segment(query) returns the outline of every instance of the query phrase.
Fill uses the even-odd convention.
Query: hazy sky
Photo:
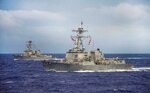
[[[90,46],[88,46],[88,41],[86,38],[84,44],[87,49],[99,48],[105,53],[150,53],[150,0],[0,0],[0,53],[19,53],[23,52],[26,47],[25,46],[26,41],[31,40],[35,43],[37,49],[39,49],[43,52],[50,53],[64,53],[73,47],[74,45],[69,36],[76,34],[72,32],[72,29],[76,29],[80,26],[80,22],[83,21],[84,25],[84,28],[89,31],[84,35],[91,35],[92,39],[92,42]]]

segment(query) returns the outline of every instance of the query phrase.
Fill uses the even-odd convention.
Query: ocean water
[[[150,54],[107,54],[104,56],[109,57],[117,57],[125,59],[127,63],[135,64],[133,70],[118,70],[114,71],[110,70],[102,72],[83,71],[67,72],[54,72],[46,71],[43,66],[42,62],[35,62],[29,61],[31,62],[19,61],[13,61],[13,55],[11,54],[0,54],[0,93],[150,93]],[[54,56],[62,58],[66,55],[63,54],[54,54]]]

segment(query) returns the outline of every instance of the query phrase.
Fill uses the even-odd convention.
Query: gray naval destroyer
[[[66,54],[65,58],[58,61],[58,60],[54,62],[55,61],[44,61],[43,64],[45,68],[46,69],[50,71],[83,71],[87,70],[91,71],[95,71],[97,72],[103,70],[110,70],[123,69],[128,70],[132,69],[133,65],[131,64],[126,64],[124,60],[117,58],[105,58],[103,53],[100,50],[100,49],[90,51],[86,51],[84,47],[83,49],[83,40],[86,38],[90,38],[90,36],[83,36],[83,33],[88,31],[86,30],[84,30],[82,21],[80,27],[76,30],[72,30],[72,31],[77,33],[76,36],[71,36],[71,38],[74,42],[75,43],[75,47],[69,50]],[[91,41],[90,39],[89,44]]]
[[[41,53],[40,50],[37,50],[33,49],[34,45],[32,41],[28,41],[26,45],[27,49],[23,51],[25,52],[24,53],[19,55],[14,55],[14,60],[17,61],[15,60],[20,60],[33,61],[38,61],[49,60],[53,59],[52,55],[46,55]]]

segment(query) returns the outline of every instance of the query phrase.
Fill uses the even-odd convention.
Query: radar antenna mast
[[[34,46],[32,42],[33,41],[28,41],[26,45],[28,50],[32,50],[32,49]]]
[[[80,50],[84,50],[83,44],[83,40],[86,38],[92,38],[89,36],[83,36],[83,33],[88,31],[89,30],[84,30],[83,26],[83,22],[81,20],[81,24],[77,30],[72,30],[72,31],[77,33],[77,35],[75,36],[71,36],[71,38],[75,43],[75,48],[73,49]]]

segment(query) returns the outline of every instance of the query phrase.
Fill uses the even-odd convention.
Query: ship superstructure
[[[33,48],[34,46],[32,41],[28,41],[26,45],[27,48],[24,52],[23,56],[30,57],[37,57],[41,55],[40,50],[34,50]]]
[[[91,51],[86,51],[83,46],[83,40],[86,38],[92,38],[89,36],[84,36],[83,33],[88,31],[86,29],[85,31],[83,27],[83,23],[82,21],[80,27],[76,30],[72,30],[72,31],[77,33],[77,35],[75,36],[71,36],[71,38],[74,37],[75,45],[75,47],[69,50],[66,54],[66,62],[79,63],[81,64],[85,62],[89,62],[92,63],[92,61],[96,64],[125,64],[125,61],[124,60],[120,60],[116,58],[115,59],[105,58],[103,54],[100,50],[99,47],[97,50]],[[89,42],[90,44],[91,39]]]

